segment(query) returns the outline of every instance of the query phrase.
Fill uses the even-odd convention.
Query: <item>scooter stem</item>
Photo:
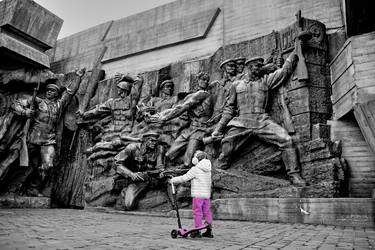
[[[176,191],[173,183],[169,183],[171,184],[172,196],[174,201],[173,201],[175,205],[174,205],[177,217],[178,222],[178,226],[180,230],[182,228],[181,221],[179,213],[179,210],[177,202]]]

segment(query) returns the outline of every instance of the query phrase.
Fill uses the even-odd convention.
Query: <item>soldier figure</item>
[[[267,104],[268,96],[268,92],[281,84],[290,77],[294,70],[298,57],[294,50],[286,61],[282,68],[270,74],[263,75],[262,70],[264,60],[260,57],[252,58],[246,62],[249,71],[248,79],[236,81],[231,87],[228,100],[224,109],[222,117],[215,129],[212,135],[213,137],[222,136],[225,127],[228,126],[228,131],[222,141],[222,152],[219,158],[222,169],[227,169],[232,156],[239,147],[244,144],[247,139],[253,135],[255,135],[262,140],[277,145],[282,151],[282,158],[289,176],[290,180],[293,184],[303,186],[306,184],[300,175],[300,166],[296,149],[293,144],[291,137],[285,129],[270,119],[265,109]]]
[[[95,117],[99,117],[103,115],[111,115],[112,119],[105,129],[105,133],[103,137],[102,136],[102,141],[112,141],[120,138],[122,134],[130,134],[132,130],[133,121],[135,112],[135,105],[133,101],[131,93],[132,85],[135,81],[133,78],[127,76],[122,79],[117,85],[118,93],[119,97],[110,99],[92,109],[81,114],[79,113],[83,120],[86,120]]]
[[[133,143],[129,144],[114,158],[116,167],[116,172],[124,177],[130,178],[133,181],[129,185],[122,190],[120,197],[124,204],[125,210],[132,210],[135,206],[138,198],[141,193],[146,191],[150,188],[158,187],[160,183],[159,172],[155,170],[160,170],[160,173],[164,168],[164,163],[163,154],[160,152],[161,148],[158,144],[159,133],[151,131],[142,135],[142,143]],[[151,173],[155,171],[156,175]]]
[[[45,184],[45,180],[52,170],[55,156],[56,134],[57,126],[61,115],[78,89],[85,70],[84,69],[76,72],[78,76],[66,90],[60,99],[58,99],[60,87],[53,83],[46,85],[46,94],[45,98],[36,97],[35,100],[36,110],[34,111],[31,107],[31,98],[26,101],[26,105],[24,105],[20,102],[14,104],[14,109],[17,114],[33,119],[29,132],[28,139],[28,150],[31,166],[14,178],[10,186],[10,192],[20,192],[22,184],[30,174],[31,187],[27,191],[27,195],[38,196],[43,196],[40,192]],[[38,162],[40,158],[41,162],[39,166]]]
[[[159,97],[153,97],[141,108],[139,117],[144,120],[147,124],[145,128],[138,133],[141,134],[147,131],[152,130],[160,132],[160,136],[159,140],[164,143],[170,146],[177,136],[177,134],[181,127],[180,121],[176,118],[164,124],[156,123],[151,123],[149,119],[151,115],[162,112],[164,110],[172,108],[178,101],[177,96],[173,96],[174,88],[174,82],[171,80],[166,80],[161,83],[159,88],[161,92]]]
[[[236,71],[237,75],[236,76],[236,80],[241,80],[245,79],[246,75],[247,75],[244,70],[245,68],[245,63],[246,59],[243,57],[237,57],[239,58],[235,58],[234,61],[236,64]]]
[[[209,78],[208,74],[203,72],[198,74],[198,91],[195,92],[186,96],[182,104],[176,106],[152,117],[157,121],[165,122],[179,116],[187,111],[187,114],[191,122],[189,127],[183,130],[167,152],[166,155],[170,160],[175,159],[182,149],[186,148],[184,158],[184,166],[187,167],[191,166],[191,161],[194,153],[198,148],[204,136],[211,131],[207,122],[213,114],[213,100],[212,95],[207,91],[208,87]]]
[[[237,73],[236,68],[236,64],[234,60],[235,59],[228,59],[224,61],[220,64],[220,68],[223,72],[223,77],[221,80],[212,82],[210,85],[217,85],[213,88],[215,88],[214,95],[214,114],[210,120],[208,121],[212,124],[215,124],[220,120],[225,103],[229,93],[230,88],[232,84],[236,79],[236,75]]]

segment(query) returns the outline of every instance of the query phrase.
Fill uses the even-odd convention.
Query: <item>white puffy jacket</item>
[[[173,183],[179,183],[186,182],[191,180],[191,196],[195,198],[205,198],[209,199],[211,195],[211,164],[210,160],[206,159],[202,159],[198,164],[194,166],[184,175],[172,178],[171,181]]]

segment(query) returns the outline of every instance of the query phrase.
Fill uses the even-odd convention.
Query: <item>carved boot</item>
[[[296,149],[294,148],[286,148],[282,153],[282,158],[287,171],[289,176],[289,179],[293,185],[300,186],[306,186],[306,181],[301,177],[300,172],[301,169],[300,166]]]
[[[218,166],[217,168],[222,170],[226,170],[230,168],[229,160],[225,157],[223,156],[225,155],[221,154],[220,155],[218,159]]]
[[[292,173],[290,174],[289,175],[289,179],[292,184],[296,186],[300,186],[302,187],[307,185],[305,180],[303,179],[299,173]]]

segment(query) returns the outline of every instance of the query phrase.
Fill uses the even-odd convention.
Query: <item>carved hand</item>
[[[144,179],[142,178],[140,173],[138,171],[137,173],[131,172],[130,174],[130,178],[134,181],[140,180],[144,181]]]
[[[212,134],[212,137],[217,138],[219,138],[223,136],[222,131],[221,133],[220,128],[217,127],[217,129],[216,127]]]
[[[86,70],[86,68],[83,68],[77,71],[76,72],[77,75],[81,77],[85,74]]]
[[[117,82],[121,81],[124,75],[122,73],[116,72],[115,76],[114,77],[115,81]]]
[[[24,111],[24,115],[29,118],[33,117],[35,115],[35,111],[31,109],[27,109]]]
[[[281,68],[282,67],[284,63],[284,59],[280,56],[281,57],[277,57],[276,60],[276,64],[278,68]]]
[[[163,123],[164,121],[163,122],[162,118],[158,112],[157,114],[156,114],[149,116],[149,118],[150,122],[155,123]]]

